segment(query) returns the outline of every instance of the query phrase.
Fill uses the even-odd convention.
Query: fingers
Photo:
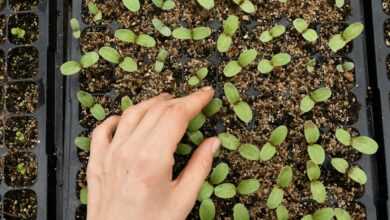
[[[176,149],[177,145],[185,133],[189,122],[192,119],[210,102],[214,94],[214,90],[210,87],[206,87],[197,92],[185,97],[168,101],[172,104],[170,106],[164,113],[155,125],[151,126],[154,130],[148,132],[152,135],[151,138],[153,140],[157,140],[158,146],[164,147],[165,152],[169,155],[173,153]]]
[[[172,98],[172,95],[165,93],[160,95],[143,102],[131,107],[125,111],[122,115],[113,141],[121,143],[126,140],[135,129],[146,113],[152,106],[155,106],[163,102]]]
[[[113,134],[119,122],[120,118],[119,116],[111,116],[98,126],[96,127],[92,133],[91,144],[91,159],[95,157],[99,157],[100,155],[104,155],[106,150],[109,146],[112,140]]]
[[[182,198],[183,204],[183,212],[191,210],[197,198],[197,196],[201,187],[208,175],[210,171],[212,166],[213,156],[220,146],[220,142],[218,138],[215,137],[206,139],[196,150],[192,156],[189,162],[185,168],[175,182],[176,185],[174,198]]]

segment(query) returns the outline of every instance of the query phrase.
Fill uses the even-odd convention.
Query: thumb
[[[213,160],[213,156],[220,146],[220,142],[218,138],[214,137],[205,140],[196,150],[193,154],[187,165],[179,176],[175,181],[176,185],[174,200],[176,200],[176,207],[179,201],[181,201],[181,206],[183,209],[181,213],[189,213],[193,206],[196,200],[201,187],[205,180],[208,176],[211,169]]]

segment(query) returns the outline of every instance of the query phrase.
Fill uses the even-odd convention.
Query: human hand
[[[189,162],[180,175],[173,181],[172,172],[174,161],[174,153],[179,142],[185,133],[190,120],[198,114],[212,99],[214,92],[211,87],[206,87],[186,97],[174,99],[170,94],[163,94],[129,108],[120,116],[111,116],[93,131],[91,143],[91,153],[87,171],[88,191],[88,210],[87,215],[89,220],[105,220],[109,219],[122,220],[184,220],[193,207],[202,184],[207,177],[212,165],[213,156],[220,144],[217,138],[208,138],[197,148]]]

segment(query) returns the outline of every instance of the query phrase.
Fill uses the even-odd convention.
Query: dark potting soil
[[[6,95],[5,97],[7,110],[14,113],[30,113],[35,112],[38,106],[38,101],[39,93],[37,84],[33,82],[16,82],[14,83],[9,83],[5,86],[6,90]]]
[[[13,187],[20,187],[31,186],[35,182],[38,172],[37,165],[38,167],[37,161],[35,157],[32,153],[24,152],[12,152],[5,156],[5,163],[4,176],[6,184]]]
[[[39,54],[38,50],[34,47],[27,46],[29,47],[18,47],[13,49],[8,53],[7,68],[7,75],[14,79],[23,79],[36,77],[38,75],[39,61]]]
[[[382,0],[383,9],[385,13],[390,14],[390,0]]]
[[[6,16],[4,15],[0,15],[0,43],[4,43],[7,37],[6,30]]]
[[[7,147],[11,150],[28,150],[33,149],[38,142],[38,123],[36,119],[32,117],[26,116],[24,117],[14,117],[6,119],[5,130],[5,143]]]
[[[36,194],[33,190],[23,189],[21,190],[12,190],[7,192],[4,197],[3,208],[4,218],[7,220],[19,220],[21,219],[32,220],[36,219],[37,215],[37,199]]]
[[[4,52],[1,50],[0,51],[0,82],[3,82],[5,80],[6,76],[6,70],[5,66],[6,68],[5,56]]]
[[[269,162],[249,161],[242,158],[239,153],[222,150],[215,160],[214,165],[222,161],[230,165],[231,171],[226,181],[237,185],[240,180],[250,178],[260,179],[261,187],[254,195],[240,196],[227,200],[212,197],[216,207],[217,219],[231,219],[233,205],[240,201],[248,208],[253,219],[276,219],[275,212],[267,208],[266,201],[282,166],[291,165],[294,171],[294,181],[286,190],[283,204],[289,211],[290,219],[297,219],[322,207],[340,207],[348,210],[353,219],[360,220],[366,219],[364,207],[357,201],[364,192],[364,188],[335,171],[329,164],[329,157],[344,157],[350,164],[355,162],[361,157],[356,151],[339,143],[334,136],[336,128],[348,127],[357,121],[360,106],[352,92],[355,81],[355,71],[341,73],[336,70],[336,66],[348,60],[343,57],[351,50],[352,44],[334,55],[326,44],[331,36],[342,31],[346,26],[343,21],[350,14],[351,8],[348,0],[342,10],[333,6],[334,2],[326,0],[311,1],[291,0],[287,6],[278,1],[264,2],[253,2],[259,7],[255,15],[248,15],[241,12],[237,6],[230,2],[216,1],[215,7],[209,11],[205,11],[194,1],[176,1],[176,8],[170,11],[161,11],[148,1],[142,3],[142,7],[137,14],[129,12],[120,1],[87,0],[82,3],[94,2],[103,13],[103,19],[98,25],[116,21],[122,28],[128,28],[137,33],[151,34],[156,40],[157,44],[156,48],[145,48],[137,45],[120,42],[113,37],[113,31],[104,25],[84,30],[80,42],[82,52],[95,51],[104,46],[115,46],[122,56],[129,56],[137,60],[139,71],[132,73],[128,73],[103,61],[83,71],[80,75],[81,89],[91,92],[110,92],[110,97],[97,95],[97,102],[102,104],[108,114],[120,113],[118,106],[120,97],[127,95],[136,103],[166,91],[179,97],[188,94],[198,89],[189,86],[187,81],[200,67],[208,67],[209,73],[199,86],[212,85],[216,91],[216,97],[223,99],[223,107],[220,112],[208,119],[202,130],[206,136],[212,136],[225,131],[234,134],[243,142],[262,147],[268,139],[271,131],[280,125],[285,125],[290,129],[287,139],[278,149],[278,154]],[[324,147],[328,158],[322,169],[321,180],[326,187],[328,197],[324,204],[319,204],[311,199],[310,185],[306,175],[307,146],[303,133],[303,125],[306,120],[311,120],[320,127],[321,133],[320,144]],[[204,25],[212,28],[213,32],[209,38],[199,41],[183,41],[162,36],[153,28],[151,20],[157,17],[173,29],[180,26],[193,27]],[[255,118],[247,125],[237,119],[223,93],[223,84],[231,81],[238,89],[242,97],[252,108]],[[217,39],[222,30],[222,22],[230,13],[240,17],[240,28],[235,35],[231,49],[225,54],[217,53],[215,47]],[[258,59],[233,78],[225,78],[222,73],[227,61],[237,58],[244,49],[255,49],[259,52]],[[332,98],[326,102],[316,105],[312,111],[302,115],[299,109],[299,103],[304,96],[320,87],[328,87],[332,89]],[[270,75],[262,75],[256,70],[259,59],[268,58],[279,52],[286,52],[292,56],[292,62],[285,67],[275,69]],[[292,19],[302,16],[319,34],[319,40],[314,44],[307,43],[292,26]],[[261,43],[258,39],[261,33],[279,23],[285,24],[288,30],[285,34],[269,43]],[[77,192],[87,184],[85,170],[89,153],[78,151],[82,167],[77,177]],[[160,47],[168,50],[169,56],[161,73],[154,73],[153,66]],[[80,123],[89,133],[98,123],[86,109],[80,109]],[[190,156],[176,156],[175,175],[184,167]],[[76,219],[85,219],[86,206],[82,205],[76,211]],[[85,23],[94,24],[85,6],[81,15]],[[316,58],[317,63],[313,72],[309,72],[306,67],[311,58]],[[198,219],[198,202],[188,219]],[[181,142],[190,143],[185,136]],[[357,131],[349,129],[353,134],[358,135]]]
[[[9,0],[9,4],[10,4],[12,10],[17,11],[23,11],[30,10],[34,7],[35,7],[39,4],[39,0]]]
[[[13,15],[12,14],[9,18],[8,23],[8,38],[11,43],[19,45],[28,44],[30,44],[34,42],[38,39],[39,33],[39,21],[38,16],[32,13],[18,13]],[[25,35],[24,36],[20,38],[15,35],[14,36],[11,32],[12,28],[20,28],[24,30],[25,31]]]

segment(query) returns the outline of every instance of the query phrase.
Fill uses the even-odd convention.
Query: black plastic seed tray
[[[3,178],[0,185],[1,211],[0,219],[22,219],[23,213],[19,212],[20,216],[15,216],[7,211],[6,205],[14,200],[18,203],[30,196],[37,202],[36,213],[31,215],[29,219],[36,219],[43,220],[47,219],[47,194],[48,190],[47,165],[47,110],[47,70],[49,27],[49,0],[40,0],[36,2],[39,3],[28,10],[22,8],[17,10],[11,6],[11,2],[16,2],[7,0],[3,9],[0,10],[0,16],[5,19],[5,25],[2,30],[5,37],[0,46],[4,62],[2,71],[4,71],[4,78],[1,82],[1,98],[2,102],[1,113],[1,130],[2,136],[0,152],[3,162],[1,170]],[[21,185],[13,185],[7,178],[7,169],[17,169],[7,164],[7,156],[11,155],[11,152],[22,153],[26,153],[36,160],[37,164],[37,175],[35,179],[31,180],[31,184]],[[9,37],[11,18],[22,17],[25,15],[32,16],[38,19],[37,27],[38,29],[37,39],[30,43],[11,41]],[[21,119],[28,119],[27,123],[20,123],[26,126],[32,125],[28,123],[35,122],[37,123],[36,143],[28,142],[23,148],[14,148],[6,137],[7,129],[4,125],[20,120]],[[18,56],[18,52],[26,50],[36,61],[36,69],[29,69],[29,73],[34,73],[36,75],[16,77],[9,62],[9,57]],[[23,87],[27,82],[30,86],[35,85],[38,91],[36,99],[35,111],[29,108],[20,109],[15,111],[15,106],[25,102],[31,94],[27,94]],[[33,61],[27,60],[22,55],[16,64],[22,66]],[[11,95],[15,91],[24,92],[25,97],[15,97]],[[27,130],[20,130],[23,136],[29,138],[28,134],[22,132]],[[25,38],[29,38],[29,31],[27,26]],[[16,91],[9,85],[16,85]],[[14,198],[9,197],[13,192]],[[34,4],[30,1],[25,4]],[[9,127],[11,131],[15,127]]]
[[[65,109],[64,146],[62,154],[59,158],[59,172],[62,176],[59,175],[58,181],[60,186],[57,200],[58,204],[57,219],[67,220],[74,219],[78,209],[85,209],[85,206],[80,205],[77,191],[76,180],[81,165],[74,142],[75,137],[84,131],[79,122],[79,104],[76,98],[76,94],[80,87],[79,79],[78,75],[66,78],[65,97]],[[356,86],[353,91],[361,106],[359,110],[359,119],[353,126],[362,135],[372,136],[372,110],[370,105],[367,101],[369,81],[367,58],[366,40],[366,36],[364,35],[354,40],[351,53],[347,57],[355,62]],[[378,172],[377,166],[376,157],[363,156],[359,163],[366,171],[368,176],[368,181],[365,188],[365,193],[359,201],[365,206],[367,214],[367,219],[371,220],[376,219],[386,219],[384,210],[378,209],[377,202],[379,195],[379,176],[384,174]],[[81,13],[81,1],[74,0],[72,5],[64,5],[63,11],[64,25],[64,50],[65,54],[64,59],[57,66],[66,60],[79,60],[80,55],[79,41],[73,38],[71,31],[67,28],[70,18],[74,17],[80,21],[82,31],[87,25],[82,22]],[[364,0],[351,0],[352,14],[345,23],[360,22],[364,22]]]

